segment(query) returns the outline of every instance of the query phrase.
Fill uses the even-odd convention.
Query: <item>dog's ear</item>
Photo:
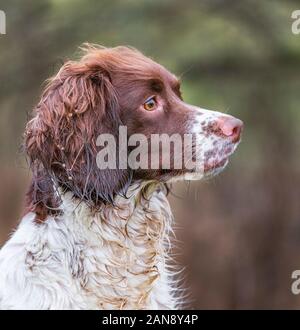
[[[98,150],[96,146],[97,137],[103,133],[109,133],[117,137],[118,133],[118,128],[121,123],[119,113],[119,102],[108,72],[97,66],[89,66],[83,62],[67,62],[55,77],[50,80],[35,110],[35,116],[27,124],[25,135],[25,149],[29,157],[35,176],[41,177],[41,173],[50,178],[55,185],[71,191],[78,197],[95,206],[103,202],[112,203],[115,195],[125,192],[131,180],[131,175],[128,170],[112,169],[100,170],[97,166],[96,159]]]

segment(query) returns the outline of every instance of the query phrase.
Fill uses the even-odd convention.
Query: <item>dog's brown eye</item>
[[[156,100],[154,96],[153,96],[149,98],[148,98],[144,104],[143,105],[145,110],[150,111],[154,110],[155,109],[157,104]]]

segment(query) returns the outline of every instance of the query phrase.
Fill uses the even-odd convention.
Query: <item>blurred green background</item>
[[[191,184],[189,191],[185,185],[174,186],[172,193],[186,197],[181,201],[170,194],[176,219],[176,231],[179,242],[175,252],[177,263],[186,267],[181,283],[189,294],[186,304],[186,308],[300,308],[300,297],[291,293],[291,272],[300,268],[300,98],[300,36],[291,33],[291,12],[300,8],[299,1],[219,0],[123,0],[79,1],[57,0],[29,1],[1,0],[0,9],[6,11],[7,35],[0,35],[0,137],[1,141],[0,184],[0,246],[4,243],[21,216],[25,189],[30,177],[23,155],[19,151],[27,115],[38,100],[44,80],[56,72],[62,63],[75,54],[80,44],[89,41],[107,46],[132,45],[153,58],[182,78],[184,101],[210,109],[231,113],[244,121],[245,127],[242,143],[224,173],[210,181]]]

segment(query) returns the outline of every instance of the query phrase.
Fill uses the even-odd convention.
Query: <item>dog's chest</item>
[[[20,226],[16,233],[1,251],[0,259],[1,279],[4,284],[0,289],[0,304],[5,308],[68,309],[141,309],[174,308],[174,303],[168,283],[168,273],[165,265],[167,248],[166,243],[169,233],[172,217],[168,202],[163,192],[155,191],[148,200],[139,195],[128,199],[121,198],[116,202],[117,207],[106,208],[92,215],[85,205],[74,206],[71,198],[65,195],[62,216],[56,219],[49,218],[45,223],[39,226],[28,220],[24,227]],[[14,259],[14,264],[8,264],[7,256]],[[24,230],[31,233],[31,239],[26,238]],[[28,302],[26,306],[20,305],[23,300]],[[19,272],[17,277],[12,273]]]
[[[163,308],[170,308],[174,307],[168,283],[167,272],[165,265],[166,249],[168,248],[166,240],[171,222],[171,213],[168,202],[164,194],[156,192],[149,201],[142,200],[140,205],[135,206],[133,200],[126,201],[119,210],[111,209],[100,219],[95,219],[90,223],[89,244],[78,251],[79,256],[77,264],[77,269],[73,269],[73,275],[80,283],[81,292],[85,295],[91,308],[122,309]]]

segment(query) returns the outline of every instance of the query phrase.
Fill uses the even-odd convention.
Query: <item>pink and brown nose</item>
[[[224,116],[220,118],[219,119],[217,123],[219,131],[226,137],[230,137],[234,143],[239,141],[243,127],[244,126],[242,121],[234,117],[228,116]]]

